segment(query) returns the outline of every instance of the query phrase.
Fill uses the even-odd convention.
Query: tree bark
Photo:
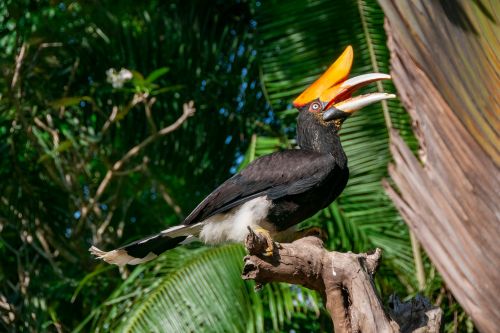
[[[325,305],[332,318],[335,333],[373,332],[439,332],[442,313],[439,308],[435,308],[422,298],[418,298],[410,303],[402,303],[396,298],[392,297],[390,313],[386,312],[378,296],[373,283],[373,276],[379,264],[381,257],[381,250],[376,248],[375,252],[362,254],[331,252],[324,249],[322,241],[318,238],[309,236],[290,243],[282,244],[275,243],[275,249],[272,257],[267,257],[262,255],[268,243],[265,238],[250,231],[245,244],[249,254],[244,260],[243,279],[255,280],[259,289],[263,283],[276,282],[283,282],[301,285],[318,292],[322,295],[325,301]]]
[[[417,0],[413,1],[379,0],[387,18],[386,27],[391,55],[391,74],[401,100],[414,122],[414,130],[421,147],[418,159],[395,131],[391,131],[391,149],[395,163],[389,167],[389,173],[394,183],[384,182],[387,192],[438,270],[451,291],[482,332],[497,332],[500,319],[500,249],[498,245],[500,237],[500,188],[499,119],[498,115],[500,95],[497,90],[500,84],[497,38],[493,2],[456,0],[438,1]]]

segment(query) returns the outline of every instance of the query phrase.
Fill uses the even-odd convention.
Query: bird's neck
[[[300,148],[303,149],[311,150],[326,154],[329,154],[333,156],[339,166],[343,167],[347,165],[347,159],[339,138],[336,127],[332,124],[325,124],[312,113],[306,111],[304,112],[300,112],[297,122],[297,142]]]

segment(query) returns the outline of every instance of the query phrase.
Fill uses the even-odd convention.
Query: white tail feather
[[[135,265],[143,263],[151,260],[156,258],[158,256],[155,254],[150,252],[146,257],[142,258],[136,258],[128,255],[126,251],[121,249],[109,251],[110,252],[103,251],[94,246],[92,246],[89,250],[96,258],[101,259],[110,264],[114,264],[119,266],[123,266],[127,264],[131,265]]]
[[[99,259],[101,259],[110,264],[114,264],[119,266],[123,266],[127,264],[132,265],[136,265],[155,259],[158,255],[150,251],[144,258],[137,258],[129,255],[126,249],[127,246],[107,252],[103,251],[93,245],[89,250],[92,255]],[[201,227],[200,223],[188,226],[182,225],[172,227],[161,232],[162,234],[172,238],[183,236],[188,236],[185,241],[181,242],[181,244],[187,244],[195,239],[193,235],[197,235]],[[158,234],[150,237],[143,239],[136,243],[137,244],[144,244],[153,239],[157,238]]]

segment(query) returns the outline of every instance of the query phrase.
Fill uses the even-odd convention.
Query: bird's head
[[[395,94],[379,93],[372,93],[353,97],[352,94],[360,88],[370,83],[391,78],[389,74],[375,73],[364,74],[354,77],[348,79],[353,59],[353,49],[349,45],[342,54],[328,69],[323,75],[312,84],[294,100],[293,105],[301,112],[309,112],[313,114],[324,124],[333,124],[338,131],[345,120],[356,111],[366,106],[386,99],[395,98]]]

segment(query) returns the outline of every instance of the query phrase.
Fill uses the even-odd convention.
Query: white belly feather
[[[260,226],[269,230],[270,224],[265,220],[272,202],[263,196],[251,200],[233,209],[226,213],[215,215],[201,222],[201,229],[198,237],[204,242],[208,244],[217,244],[225,242],[244,242],[245,238],[248,233],[248,227],[254,229]]]

